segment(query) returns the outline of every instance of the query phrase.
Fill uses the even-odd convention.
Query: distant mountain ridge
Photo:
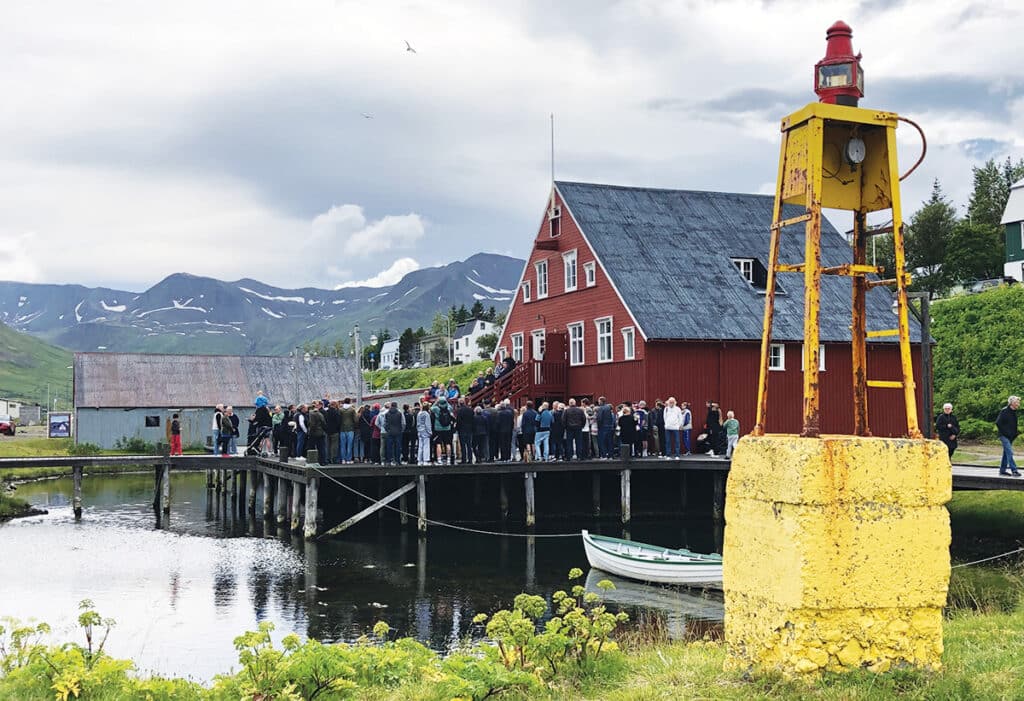
[[[471,306],[476,300],[502,311],[510,304],[525,262],[519,258],[483,253],[447,265],[413,271],[390,287],[349,287],[333,290],[315,288],[281,289],[250,279],[228,282],[182,273],[172,274],[142,293],[71,285],[0,282],[0,320],[11,327],[71,350],[98,351],[248,354],[282,354],[307,341],[319,341],[328,345],[340,340],[347,343],[352,326],[359,322],[365,338],[382,327],[397,335],[406,327],[429,326],[435,313],[455,305]]]

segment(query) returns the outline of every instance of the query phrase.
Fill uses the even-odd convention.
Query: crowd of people
[[[329,396],[305,404],[271,407],[262,393],[255,399],[256,410],[249,420],[248,442],[252,452],[269,454],[287,446],[289,455],[306,457],[309,450],[316,450],[320,464],[372,463],[386,465],[589,460],[647,456],[673,460],[696,453],[730,457],[738,439],[740,426],[732,411],[723,414],[717,402],[706,402],[707,416],[696,432],[693,412],[689,403],[658,399],[650,409],[645,401],[611,404],[606,398],[527,403],[517,409],[508,401],[475,401],[463,395],[456,381],[435,382],[412,405],[393,402],[356,405],[351,398],[333,399]],[[237,454],[238,420],[231,406],[218,406],[212,427],[221,454]]]
[[[306,404],[271,407],[262,392],[255,399],[256,410],[249,419],[248,446],[252,453],[276,454],[283,445],[291,456],[304,456],[314,448],[321,464],[441,464],[524,461],[559,461],[643,457],[674,459],[697,453],[731,458],[740,436],[740,424],[732,410],[723,413],[718,402],[707,400],[705,419],[696,431],[691,403],[657,399],[650,409],[645,401],[611,404],[603,396],[593,403],[588,399],[533,403],[515,409],[509,401],[474,401],[472,397],[494,373],[480,374],[466,398],[453,378],[446,384],[435,381],[413,405],[392,402],[355,405],[351,398],[336,400],[326,397]],[[1017,415],[1021,399],[1011,395],[995,422],[1003,450],[1000,475],[1021,476],[1013,456],[1012,444],[1019,434]],[[237,455],[240,422],[232,406],[217,404],[212,425],[215,451],[223,455]],[[946,402],[934,422],[937,437],[946,445],[951,459],[958,446],[960,426],[951,404]],[[180,423],[176,414],[168,425],[171,454],[181,454]],[[498,365],[507,373],[515,364]]]

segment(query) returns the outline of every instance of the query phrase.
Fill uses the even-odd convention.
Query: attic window
[[[550,235],[552,238],[560,236],[560,219],[561,211],[559,206],[553,206],[549,212]]]
[[[767,287],[767,270],[763,263],[757,258],[743,258],[735,257],[730,259],[745,280],[759,293],[764,294]],[[785,290],[781,286],[776,277],[775,294],[785,294]]]
[[[749,258],[731,258],[733,263],[747,282],[754,285],[754,260]]]

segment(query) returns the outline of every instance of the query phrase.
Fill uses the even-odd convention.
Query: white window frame
[[[567,328],[569,340],[569,362],[570,366],[579,366],[585,364],[585,329],[583,321],[567,324]],[[574,338],[574,332],[578,332],[578,338]]]
[[[547,259],[535,262],[535,270],[537,282],[536,298],[539,300],[547,298],[549,291],[549,277],[548,263]],[[541,272],[543,268],[543,277]],[[541,284],[543,280],[543,285]]]
[[[785,371],[785,358],[786,352],[785,344],[777,343],[771,343],[769,350],[769,370],[774,371]],[[773,351],[778,351],[777,355],[773,357]]]
[[[520,332],[512,334],[510,336],[512,351],[512,357],[518,362],[522,362],[524,350],[524,334]]]
[[[507,347],[503,346],[498,348],[499,361],[503,361],[506,357],[507,353]]]
[[[561,206],[553,205],[549,212],[549,238],[560,237],[561,211]]]
[[[731,258],[732,263],[736,266],[738,270],[743,277],[749,284],[753,285],[754,281],[754,260],[751,258]]]
[[[563,259],[564,287],[565,292],[570,292],[578,289],[578,279],[577,250],[573,249],[564,253],[562,257]]]
[[[596,319],[594,321],[596,329],[597,347],[597,362],[600,363],[614,362],[613,323],[613,317],[609,316]],[[608,353],[606,358],[603,352],[602,343],[603,339],[607,339],[607,347]],[[607,332],[602,334],[602,325],[607,324]]]
[[[591,261],[583,264],[585,282],[585,286],[589,288],[596,285],[596,261]]]
[[[825,348],[824,344],[819,344],[819,372],[823,372],[826,371],[825,353]],[[805,370],[805,344],[801,344],[801,371]]]
[[[528,304],[531,300],[531,281],[528,280],[523,282],[522,286],[523,302]]]
[[[531,357],[535,360],[543,360],[546,353],[546,329],[536,329],[531,332]],[[537,341],[538,337],[541,340],[539,345]],[[538,346],[540,349],[539,358],[538,356]]]
[[[636,340],[635,329],[632,325],[628,327],[623,327],[620,331],[623,337],[624,355],[624,360],[635,360],[636,356],[635,350],[636,350],[635,342]],[[627,341],[627,336],[629,340]]]

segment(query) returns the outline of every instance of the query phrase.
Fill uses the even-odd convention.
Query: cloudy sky
[[[897,2],[745,2],[564,0],[545,2],[301,0],[297,1],[7,0],[0,5],[0,144],[0,279],[104,285],[139,290],[178,270],[230,280],[246,276],[284,287],[333,286],[364,280],[387,285],[411,270],[489,251],[525,257],[544,208],[550,177],[549,113],[555,113],[556,178],[632,185],[771,193],[777,167],[779,118],[814,99],[811,67],[823,54],[825,29],[840,17],[854,27],[854,48],[863,52],[867,95],[861,106],[893,110],[919,121],[929,137],[928,159],[904,186],[905,209],[914,210],[937,176],[958,205],[967,202],[972,166],[990,157],[1024,157],[1024,79],[1018,69],[1024,5],[1016,0]],[[900,130],[901,165],[917,158],[916,134]]]

